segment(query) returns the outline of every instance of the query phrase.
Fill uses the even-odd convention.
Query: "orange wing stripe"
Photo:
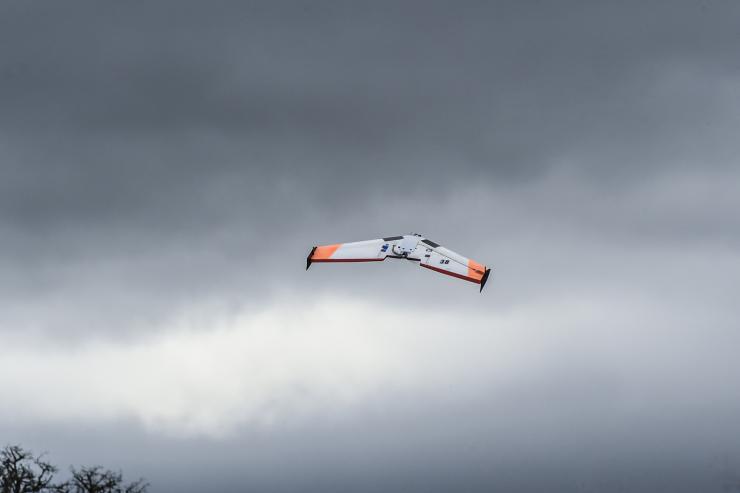
[[[486,267],[472,260],[468,260],[468,277],[475,279],[478,283],[482,278],[486,269]]]
[[[341,245],[342,244],[336,244],[332,245],[321,246],[317,247],[312,257],[312,260],[325,260],[330,258]]]
[[[439,273],[454,277],[475,283],[479,284],[481,283],[480,279],[472,277],[464,276],[466,275],[456,273],[452,271],[442,269],[432,266],[425,264],[420,264],[421,267],[429,269]]]

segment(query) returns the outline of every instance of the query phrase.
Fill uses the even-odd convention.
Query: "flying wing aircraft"
[[[418,234],[402,235],[364,241],[317,246],[313,247],[307,258],[306,270],[315,262],[364,262],[383,261],[387,258],[402,259],[418,262],[420,266],[431,270],[479,284],[481,293],[488,279],[491,269],[468,258],[458,254]]]

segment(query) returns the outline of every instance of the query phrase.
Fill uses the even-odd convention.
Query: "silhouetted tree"
[[[72,475],[72,479],[66,484],[67,488],[64,492],[75,493],[145,493],[148,488],[148,484],[143,479],[139,479],[133,482],[125,483],[121,472],[117,472],[106,470],[100,466],[92,466],[90,467],[83,467],[79,469],[71,468]]]
[[[0,493],[35,493],[56,491],[57,486],[52,483],[54,475],[57,471],[56,467],[45,461],[41,455],[35,456],[29,451],[23,449],[17,445],[9,445],[0,450]]]
[[[72,478],[62,483],[53,483],[54,476],[57,471],[56,467],[44,460],[42,455],[35,456],[30,452],[16,445],[11,445],[0,449],[0,493],[146,493],[149,485],[142,479],[127,483],[124,482],[122,473],[104,469],[100,466],[82,467],[80,469],[70,468]]]

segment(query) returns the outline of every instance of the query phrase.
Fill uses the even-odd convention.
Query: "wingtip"
[[[311,251],[307,257],[306,262],[306,270],[308,270],[312,262],[312,258],[314,253],[317,248],[317,246],[314,246]]]
[[[481,280],[480,288],[479,292],[482,293],[482,291],[489,277],[491,271],[492,270],[487,268]]]

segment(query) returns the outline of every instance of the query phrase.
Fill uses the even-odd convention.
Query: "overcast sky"
[[[101,2],[5,0],[0,3],[0,444],[19,443],[48,455],[58,465],[99,463],[152,481],[152,492],[253,491],[284,492],[675,492],[720,491],[740,476],[740,6],[731,0],[603,2]],[[303,270],[311,246],[408,233],[414,231],[493,268],[493,276],[481,295],[476,286],[404,263],[319,265]]]

